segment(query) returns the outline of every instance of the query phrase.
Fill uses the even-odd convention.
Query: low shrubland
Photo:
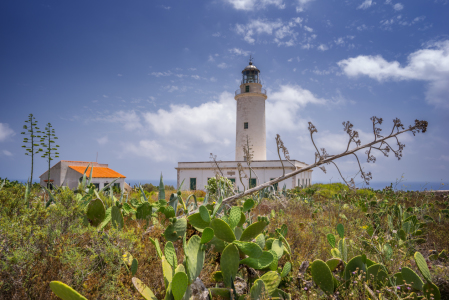
[[[107,190],[97,191],[87,182],[76,192],[62,188],[49,192],[35,186],[30,189],[18,183],[5,185],[0,191],[0,264],[0,299],[58,299],[54,292],[79,294],[89,299],[187,299],[192,296],[202,299],[201,293],[210,294],[213,299],[416,299],[448,299],[449,278],[447,250],[449,246],[449,203],[447,198],[435,196],[431,193],[404,192],[387,189],[378,191],[368,190],[353,191],[340,184],[316,184],[306,188],[273,192],[266,189],[231,204],[222,202],[229,190],[218,184],[213,193],[166,190],[162,183],[157,190],[147,191],[137,187],[130,195],[114,194]]]

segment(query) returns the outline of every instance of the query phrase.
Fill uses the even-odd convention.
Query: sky
[[[399,118],[406,127],[416,119],[429,121],[428,132],[414,136],[408,133],[399,137],[405,145],[402,160],[376,153],[377,161],[368,165],[364,151],[358,154],[365,172],[372,171],[373,182],[403,180],[422,182],[449,182],[449,2],[439,0],[387,1],[357,0],[336,1],[310,0],[243,0],[177,1],[165,0],[103,1],[16,0],[0,2],[0,173],[1,178],[27,179],[30,175],[31,159],[24,154],[22,128],[29,114],[33,114],[42,129],[49,121],[54,127],[59,147],[60,159],[90,161],[105,163],[131,180],[156,180],[162,171],[165,179],[175,180],[177,161],[210,161],[210,152],[222,161],[234,160],[236,105],[233,94],[239,87],[242,72],[252,54],[268,96],[266,101],[267,159],[277,159],[275,135],[280,134],[292,158],[310,164],[314,162],[314,150],[307,127],[311,121],[319,131],[313,137],[318,146],[333,155],[344,151],[348,139],[341,122],[351,121],[364,144],[373,140],[371,116],[383,117],[382,132],[390,132],[393,118]],[[336,161],[346,179],[359,174],[355,157],[348,157]],[[329,164],[326,175],[319,168],[313,172],[313,182],[334,182],[340,180],[337,170]],[[34,179],[46,171],[47,162],[37,154]]]

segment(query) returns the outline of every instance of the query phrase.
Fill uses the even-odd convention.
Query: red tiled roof
[[[95,178],[125,178],[127,177],[109,168],[105,167],[93,167],[92,177]],[[69,166],[69,169],[70,168],[82,174],[83,174],[86,168],[85,166]],[[86,172],[86,176],[89,176],[91,167],[89,167]]]

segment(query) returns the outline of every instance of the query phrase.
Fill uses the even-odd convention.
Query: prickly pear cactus
[[[120,210],[117,206],[113,206],[111,210],[111,219],[113,227],[118,229],[121,230],[124,226],[124,220]]]
[[[423,293],[426,297],[426,299],[439,300],[441,299],[441,295],[439,289],[436,285],[431,282],[427,282],[423,287]]]
[[[145,202],[143,203],[137,207],[136,215],[136,219],[142,220],[146,220],[149,219],[152,213],[152,208],[149,202]]]
[[[147,286],[143,283],[138,278],[134,277],[132,279],[133,284],[135,287],[143,297],[147,300],[157,300],[156,296],[154,294],[148,286]]]
[[[426,261],[420,252],[416,252],[414,255],[415,261],[422,275],[428,282],[432,282],[430,272]]]
[[[234,233],[229,225],[224,221],[220,219],[213,219],[210,223],[211,228],[213,229],[216,237],[224,241],[231,243],[236,239]]]
[[[335,248],[336,244],[336,240],[334,235],[332,234],[328,234],[327,237],[327,239],[332,248]]]
[[[343,240],[344,236],[344,226],[342,224],[338,224],[337,227],[337,231],[341,239],[342,238]]]
[[[340,251],[338,250],[340,249],[334,248],[332,250],[331,248],[331,253],[334,258],[342,259],[342,256]]]
[[[164,249],[164,253],[167,261],[173,268],[176,268],[177,266],[177,261],[176,252],[173,243],[169,241],[170,242],[167,242]]]
[[[362,256],[355,256],[357,257],[353,257],[348,263],[345,268],[344,277],[345,280],[349,280],[353,274],[353,272],[359,272],[356,274],[360,274],[361,271],[366,272],[366,263],[363,261]]]
[[[265,285],[262,279],[257,279],[254,283],[250,290],[250,294],[251,300],[259,300],[263,299],[265,289]]]
[[[292,266],[290,262],[286,262],[282,270],[281,274],[280,274],[282,278],[286,277],[290,272],[292,268]]]
[[[346,240],[347,239],[343,238],[338,242],[338,249],[341,254],[341,258],[345,261],[347,261],[347,249]]]
[[[187,218],[189,222],[194,228],[200,232],[203,232],[204,229],[208,227],[210,227],[210,222],[205,222],[200,213],[196,213],[191,215]]]
[[[106,211],[103,203],[101,199],[97,198],[98,199],[91,200],[88,205],[87,212],[87,217],[91,222],[92,225],[96,227],[105,219]]]
[[[264,282],[264,283],[266,291],[269,295],[272,295],[279,285],[281,281],[281,276],[275,271],[269,271],[259,278]]]
[[[268,250],[268,252],[270,252],[273,256],[273,261],[270,263],[269,268],[270,270],[275,271],[278,269],[278,264],[279,260],[276,252],[275,251],[271,249],[272,250]]]
[[[386,278],[388,278],[388,275],[384,266],[379,264],[374,264],[367,268],[367,272],[366,276],[367,280],[372,280],[375,282],[379,283],[383,283]]]
[[[184,218],[180,218],[175,221],[175,223],[170,224],[166,229],[164,233],[164,237],[167,241],[171,241],[173,242],[183,237],[186,231],[187,227],[187,220]]]
[[[250,241],[263,232],[263,231],[267,225],[267,223],[263,221],[259,221],[254,223],[249,226],[244,230],[240,239],[242,241]]]
[[[259,245],[255,243],[251,242],[234,241],[233,243],[238,247],[240,251],[249,256],[255,258],[257,258],[261,256],[263,252]]]
[[[210,221],[210,215],[208,209],[207,210],[206,206],[200,206],[199,209],[199,213],[201,217],[201,218],[204,222],[209,223]]]
[[[162,258],[162,266],[164,281],[166,289],[167,291],[173,277],[173,270],[171,266],[167,261],[164,255]]]
[[[264,249],[265,245],[265,238],[264,234],[260,234],[256,236],[255,241],[259,246],[262,249]]]
[[[333,294],[334,290],[334,287],[333,276],[328,266],[324,261],[320,260],[316,260],[312,263],[311,267],[311,271],[313,280],[325,293],[329,295]]]
[[[191,284],[199,276],[204,264],[205,256],[205,251],[203,246],[201,243],[201,239],[198,235],[193,235],[189,240],[185,247],[186,263],[186,269],[189,281]]]
[[[326,263],[330,269],[332,273],[334,271],[335,271],[337,267],[343,263],[341,259],[337,258],[333,258],[328,260],[327,259]]]
[[[276,253],[278,261],[281,258],[284,252],[284,247],[282,241],[280,241],[281,240],[277,239],[272,242],[271,250],[272,250]]]
[[[158,239],[155,239],[149,238],[152,243],[155,247],[158,255],[161,260],[162,258],[162,253],[159,243]]]
[[[245,264],[252,268],[257,269],[263,269],[267,267],[272,263],[274,259],[274,255],[271,253],[267,251],[263,251],[262,255],[258,258],[254,258],[250,257],[244,259],[240,261],[240,264]]]
[[[224,250],[221,256],[220,265],[221,270],[225,287],[231,287],[232,280],[235,279],[239,266],[239,252],[237,248],[234,244],[229,244]]]
[[[239,223],[241,218],[241,211],[240,207],[236,206],[234,206],[230,209],[229,218],[229,224],[231,228],[232,228],[236,227]]]
[[[180,300],[183,298],[186,291],[188,287],[188,278],[186,273],[182,272],[177,272],[173,277],[172,283],[171,285],[171,289],[175,300]]]
[[[209,227],[208,227],[204,229],[201,238],[201,244],[205,244],[212,240],[215,234],[213,229]]]
[[[81,295],[76,291],[69,286],[59,281],[53,281],[51,282],[50,283],[50,287],[53,292],[59,297],[64,300],[87,300],[87,298],[86,298]]]
[[[412,270],[410,268],[404,267],[401,270],[401,272],[403,280],[405,280],[407,284],[410,284],[412,288],[418,290],[422,291],[423,290],[423,286],[424,284],[420,277]]]

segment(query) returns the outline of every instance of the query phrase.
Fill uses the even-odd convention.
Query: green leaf
[[[344,226],[342,224],[338,224],[337,227],[337,231],[341,239],[342,238],[344,237]]]
[[[136,273],[138,268],[138,262],[136,258],[135,257],[132,261],[131,268],[131,273],[133,277]]]
[[[157,300],[156,296],[154,294],[151,290],[150,288],[149,288],[138,279],[139,278],[133,277],[132,280],[133,284],[135,287],[143,297],[147,300]]]
[[[254,223],[249,226],[244,230],[240,239],[242,241],[250,241],[263,232],[263,231],[267,225],[268,224],[263,221],[259,221]]]
[[[163,255],[160,247],[158,239],[155,239],[149,238],[152,243],[155,247],[158,255],[161,260],[163,256]]]
[[[273,254],[267,251],[263,251],[262,255],[258,258],[254,258],[250,257],[244,259],[240,261],[240,264],[245,264],[252,268],[257,269],[263,269],[269,266],[272,262],[274,258]]]
[[[328,235],[327,233],[327,239],[332,248],[335,248],[336,242],[335,236],[333,234],[329,233]]]
[[[401,270],[401,272],[403,280],[405,280],[407,284],[410,284],[412,288],[418,290],[422,291],[423,290],[423,286],[424,284],[420,277],[412,270],[410,268],[404,267]]]
[[[276,253],[278,261],[281,258],[284,252],[284,247],[282,241],[275,239],[272,244],[271,249],[272,250]]]
[[[189,240],[185,247],[186,261],[186,268],[189,280],[189,283],[192,283],[200,274],[204,264],[205,256],[204,246],[201,243],[201,238],[197,235],[193,235]]]
[[[330,269],[326,263],[324,261],[320,260],[316,260],[312,263],[311,267],[311,271],[313,280],[320,288],[323,291],[328,295],[332,295],[334,291],[334,287],[333,276]]]
[[[50,282],[50,287],[53,292],[59,297],[65,300],[88,300],[72,288],[69,286],[59,281],[54,281]]]
[[[290,272],[292,268],[292,266],[290,262],[286,262],[282,270],[281,275],[282,278],[286,277]]]
[[[250,198],[246,200],[243,206],[243,212],[247,212],[247,211],[251,210],[251,209],[254,205],[255,204],[254,200]]]
[[[263,295],[265,290],[265,285],[262,279],[257,279],[251,288],[250,293],[251,300],[256,300],[263,299]]]
[[[269,271],[260,277],[260,281],[261,280],[264,282],[265,288],[268,294],[271,295],[276,290],[279,285],[281,280],[281,276],[275,271]]]
[[[96,227],[104,220],[106,215],[106,211],[102,200],[98,198],[97,199],[91,200],[87,208],[87,212],[86,214],[92,225]]]
[[[244,242],[235,240],[233,243],[245,254],[251,257],[256,258],[260,257],[261,256],[263,252],[259,245],[255,244],[257,243],[248,242]]]
[[[208,227],[204,229],[201,238],[201,244],[205,244],[212,240],[214,236],[214,230],[212,228]]]
[[[190,215],[188,218],[189,223],[196,229],[200,232],[202,232],[205,228],[210,227],[210,222],[207,222],[203,220],[200,213],[197,213]]]
[[[200,206],[199,209],[199,213],[201,217],[204,222],[209,224],[210,222],[210,215],[208,209],[204,206]]]
[[[240,207],[236,206],[234,206],[230,209],[229,218],[229,224],[231,228],[235,228],[239,223],[241,218],[241,212]]]
[[[168,263],[174,268],[178,267],[177,266],[177,261],[176,252],[173,244],[170,240],[169,242],[167,242],[164,248],[164,253]]]
[[[426,261],[420,252],[416,252],[414,255],[415,261],[422,275],[428,282],[432,282],[430,272]]]
[[[186,273],[182,272],[177,272],[173,277],[173,278],[171,286],[172,292],[175,300],[180,300],[183,298],[186,291],[188,287],[188,278]]]
[[[173,242],[184,236],[187,228],[187,220],[184,218],[179,218],[181,219],[177,219],[175,223],[170,224],[166,229],[164,233],[164,236],[167,241],[171,241]]]

